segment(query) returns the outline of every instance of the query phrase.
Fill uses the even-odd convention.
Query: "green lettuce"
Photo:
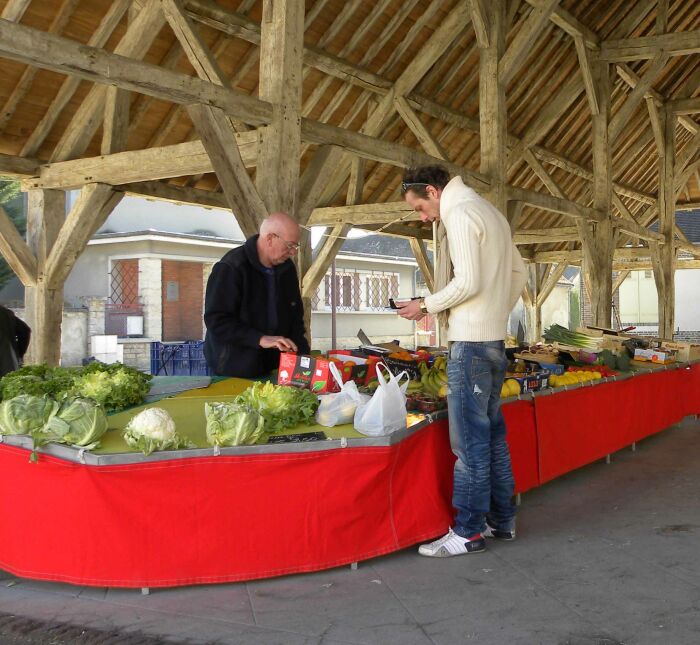
[[[38,396],[24,394],[5,400],[0,404],[0,434],[23,434],[34,435],[41,432],[48,422],[57,412],[60,406],[56,401],[47,396]]]
[[[205,404],[206,428],[207,439],[211,445],[226,446],[250,445],[257,443],[264,433],[264,418],[254,409],[246,405],[234,402],[214,402]]]
[[[294,427],[300,423],[312,423],[319,404],[317,396],[308,390],[289,386],[280,386],[269,383],[256,382],[236,398],[235,402],[252,408],[261,414],[265,421],[265,431],[271,433]]]
[[[42,443],[52,441],[92,449],[99,445],[99,439],[107,432],[108,423],[106,415],[102,407],[90,399],[75,398],[64,400],[56,414],[51,418],[41,431],[44,436]]]

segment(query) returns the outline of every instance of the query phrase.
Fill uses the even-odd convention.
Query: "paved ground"
[[[140,592],[31,582],[0,572],[0,645],[69,644],[76,643],[142,645],[163,642],[260,644],[396,644],[405,645],[478,643],[599,645],[700,644],[700,422],[688,421],[638,445],[637,453],[626,450],[614,455],[612,464],[596,463],[524,495],[519,520],[517,542],[491,544],[487,553],[440,560],[419,557],[413,548],[361,564],[356,572],[346,568],[248,583],[160,590],[143,597]]]

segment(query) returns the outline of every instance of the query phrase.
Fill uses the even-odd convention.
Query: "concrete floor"
[[[174,642],[264,644],[372,643],[409,645],[470,643],[547,644],[699,644],[700,635],[700,422],[687,421],[614,456],[609,466],[600,461],[523,495],[516,542],[492,543],[486,553],[443,559],[420,558],[414,548],[366,562],[355,571],[346,568],[248,583],[157,590],[145,597],[137,591],[86,588],[21,580],[0,572],[0,612],[121,632],[128,641],[137,633]]]

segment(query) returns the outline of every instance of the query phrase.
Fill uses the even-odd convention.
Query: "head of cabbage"
[[[228,402],[205,403],[206,431],[207,439],[211,445],[228,446],[250,445],[257,443],[264,433],[264,418],[254,409],[242,403]]]
[[[41,431],[45,438],[41,443],[53,441],[91,449],[99,446],[99,439],[107,432],[108,423],[106,415],[102,407],[91,399],[79,398],[67,398],[62,402],[58,411],[48,422]]]
[[[157,407],[152,407],[144,410],[137,414],[129,421],[124,430],[123,436],[127,444],[131,447],[140,450],[147,456],[155,450],[164,450],[191,447],[190,442],[181,438],[177,435],[173,419],[165,409]]]
[[[55,415],[59,408],[59,403],[47,396],[35,396],[27,394],[22,394],[0,402],[0,434],[34,434],[41,431],[51,418]]]

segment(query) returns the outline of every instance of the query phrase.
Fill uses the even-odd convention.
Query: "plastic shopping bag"
[[[371,399],[365,404],[358,407],[354,419],[354,426],[357,431],[368,436],[381,436],[388,435],[397,430],[406,429],[406,389],[408,385],[409,378],[406,372],[402,372],[396,377],[380,362],[377,366],[377,376],[379,384]],[[405,382],[400,385],[400,380],[405,377]],[[381,372],[387,372],[386,378]]]
[[[352,423],[357,406],[368,401],[371,397],[367,395],[360,394],[354,381],[343,383],[341,374],[336,366],[332,361],[329,366],[331,374],[341,388],[339,392],[319,396],[320,404],[316,414],[316,423],[328,427],[345,424]]]

